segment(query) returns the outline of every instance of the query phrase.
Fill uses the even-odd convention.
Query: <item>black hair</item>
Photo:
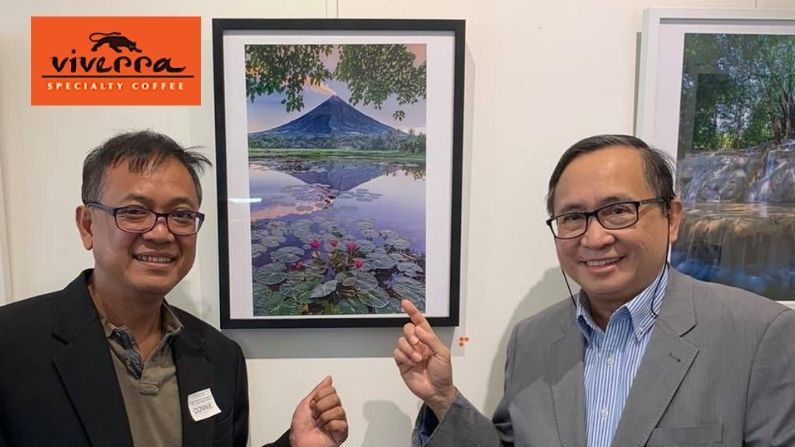
[[[104,188],[107,171],[125,160],[131,172],[140,173],[158,166],[168,159],[176,159],[186,167],[193,181],[199,202],[202,200],[202,191],[199,176],[211,163],[207,157],[193,150],[184,148],[166,135],[148,130],[121,133],[109,139],[91,151],[83,162],[81,197],[84,203],[100,201]]]
[[[638,150],[642,158],[644,167],[644,173],[648,184],[657,197],[664,199],[666,208],[670,206],[670,202],[675,198],[673,174],[673,162],[670,156],[658,149],[652,148],[642,140],[634,136],[615,134],[606,134],[593,136],[580,140],[565,151],[558,162],[549,180],[547,198],[547,212],[551,216],[555,213],[553,209],[555,190],[564,170],[570,163],[581,155],[614,146],[620,146]]]

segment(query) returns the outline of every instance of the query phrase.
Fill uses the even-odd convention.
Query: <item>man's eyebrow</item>
[[[137,202],[147,207],[151,208],[154,206],[154,202],[150,197],[132,193],[122,198],[122,202]],[[181,205],[186,205],[191,208],[195,208],[193,202],[188,196],[176,196],[167,202],[166,209],[171,209]]]
[[[596,208],[600,208],[604,206],[619,202],[623,202],[633,200],[629,196],[613,195],[604,198],[599,201]],[[577,203],[571,203],[563,207],[556,215],[559,215],[571,213],[592,211],[584,208],[581,204]]]

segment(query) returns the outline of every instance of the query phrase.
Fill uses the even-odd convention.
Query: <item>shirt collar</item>
[[[628,313],[632,331],[636,340],[640,340],[652,327],[660,310],[668,282],[668,264],[666,263],[657,276],[647,288],[617,309],[610,318],[611,322],[615,318],[624,318]],[[591,344],[594,331],[602,331],[597,324],[593,321],[587,296],[584,291],[580,290],[576,302],[576,322],[587,343]]]
[[[165,300],[163,300],[161,308],[161,314],[163,333],[163,338],[167,339],[177,335],[182,331],[183,325],[177,316]],[[103,328],[106,338],[109,338],[113,335],[114,331],[128,331],[127,326],[118,327],[107,320],[106,316],[97,309]]]

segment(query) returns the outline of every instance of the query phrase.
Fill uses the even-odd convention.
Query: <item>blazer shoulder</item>
[[[243,352],[237,342],[228,337],[211,325],[190,313],[173,305],[169,305],[183,325],[185,331],[204,340],[205,345],[211,353],[225,352]]]
[[[522,320],[515,326],[514,330],[519,338],[532,337],[529,339],[535,339],[539,336],[546,338],[553,334],[559,334],[564,330],[575,323],[575,313],[574,306],[570,298],[567,297],[531,316]]]
[[[721,315],[735,320],[769,322],[785,312],[793,312],[793,310],[773,300],[742,289],[718,283],[706,282],[687,277],[687,279],[691,284],[695,306],[701,316],[710,314]]]
[[[56,312],[59,301],[64,297],[64,291],[61,290],[24,299],[13,302],[0,307],[0,341],[13,334],[21,334],[32,331],[39,332],[44,326],[51,328]]]

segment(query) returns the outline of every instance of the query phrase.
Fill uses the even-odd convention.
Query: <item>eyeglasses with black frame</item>
[[[100,209],[113,216],[116,226],[121,230],[129,233],[142,234],[151,231],[156,225],[159,218],[164,216],[168,230],[176,236],[188,236],[196,234],[201,227],[205,217],[204,213],[188,210],[176,210],[165,213],[159,213],[144,207],[137,206],[110,207],[97,202],[87,202],[86,206]]]
[[[589,212],[574,212],[553,216],[546,221],[552,232],[554,237],[558,239],[573,239],[581,236],[587,232],[590,217],[594,216],[602,227],[609,230],[624,229],[637,223],[639,219],[639,209],[641,205],[656,203],[661,204],[668,204],[667,200],[661,197],[656,197],[638,201],[624,201],[609,204]]]

